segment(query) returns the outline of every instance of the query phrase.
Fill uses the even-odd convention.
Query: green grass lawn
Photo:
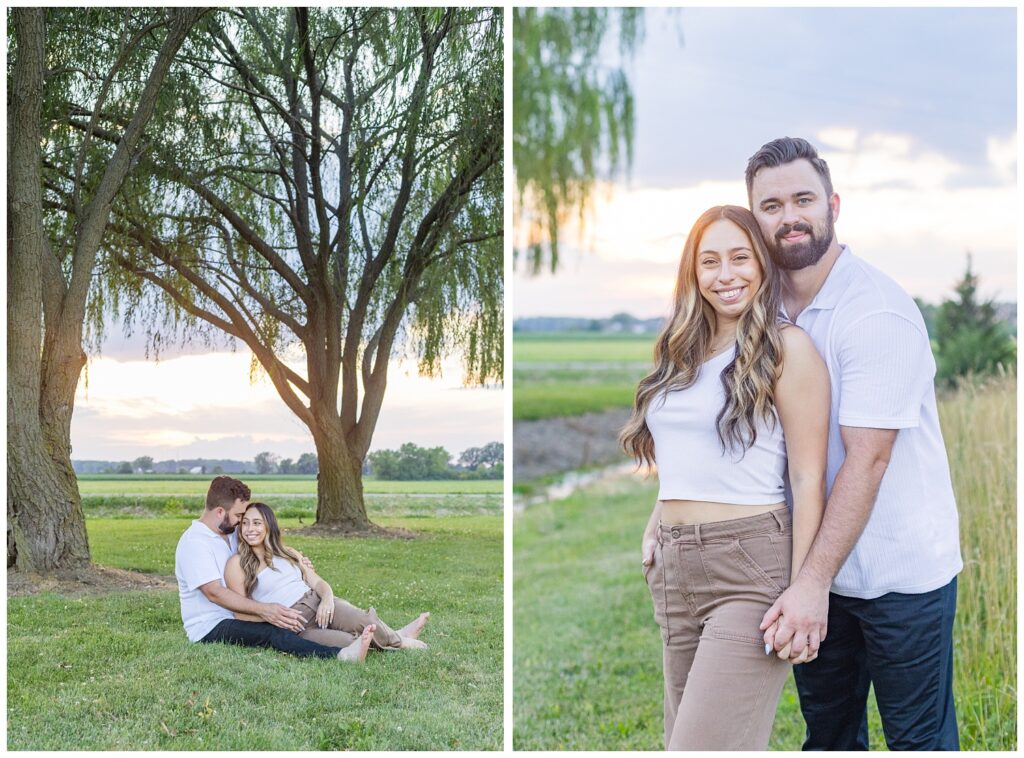
[[[660,750],[662,742],[662,707],[661,640],[639,564],[640,536],[657,494],[654,480],[643,483],[626,477],[583,489],[567,499],[531,507],[514,519],[514,749],[528,750]],[[963,750],[1014,750],[1016,746],[1016,383],[1010,379],[981,388],[965,390],[940,402],[941,421],[949,453],[961,522],[961,541],[965,567],[960,576],[955,642],[955,695]],[[792,677],[783,692],[770,745],[773,750],[798,750],[805,730]],[[885,749],[877,711],[868,707],[872,748]]]
[[[81,496],[138,494],[157,495],[205,495],[213,475],[81,475],[78,479]],[[475,494],[502,493],[502,480],[382,481],[366,478],[364,482],[364,492],[370,494]],[[255,498],[264,498],[276,494],[316,494],[316,477],[239,475],[242,480],[249,485]]]
[[[306,538],[286,535],[286,541],[311,557],[319,573],[331,582],[337,594],[362,607],[375,606],[382,618],[399,627],[425,609],[433,614],[422,638],[430,645],[429,651],[371,653],[365,666],[291,657],[272,651],[188,643],[182,627],[176,591],[133,592],[74,598],[49,594],[8,600],[8,750],[423,750],[500,749],[502,745],[502,520],[496,515],[451,518],[377,518],[377,523],[416,530],[416,540]],[[174,547],[189,518],[116,519],[87,518],[93,561],[102,565],[168,575],[174,572]],[[295,519],[283,519],[286,530],[299,524]]]

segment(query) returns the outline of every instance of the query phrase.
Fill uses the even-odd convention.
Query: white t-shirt
[[[190,642],[197,642],[207,635],[222,620],[235,618],[233,613],[206,598],[199,588],[212,581],[219,581],[224,587],[224,568],[228,560],[237,551],[237,534],[232,532],[227,541],[219,532],[212,530],[199,520],[194,520],[179,540],[175,555],[175,573],[177,577],[182,618],[186,633]]]
[[[945,586],[962,568],[958,530],[958,517],[945,449],[939,425],[934,388],[935,364],[923,319],[913,299],[889,277],[854,256],[846,245],[815,298],[799,315],[795,323],[810,335],[830,371],[831,391],[827,471],[828,494],[846,457],[839,426],[899,429],[867,526],[833,581],[832,591],[840,595],[869,599],[891,592],[919,594]]]

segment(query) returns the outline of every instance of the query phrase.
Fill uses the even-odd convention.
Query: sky
[[[629,178],[601,188],[585,234],[569,227],[563,239],[564,263],[556,277],[516,275],[507,290],[514,316],[551,315],[608,316],[623,310],[645,318],[666,314],[675,264],[691,222],[709,205],[746,202],[741,173],[748,157],[765,141],[784,135],[809,137],[829,162],[842,206],[836,234],[856,253],[887,272],[913,294],[935,303],[950,294],[971,250],[983,294],[1016,301],[1016,18],[1014,9],[724,9],[647,10],[644,42],[628,67],[636,98],[635,158]],[[108,460],[210,458],[250,460],[262,450],[293,458],[315,449],[308,431],[287,409],[267,379],[249,383],[249,352],[196,348],[166,351],[160,363],[145,359],[141,340],[123,337],[115,324],[100,356],[92,356],[79,388],[72,424],[73,458]],[[453,453],[502,438],[502,390],[463,388],[459,360],[447,361],[442,381],[418,378],[415,365],[393,365],[372,449],[393,448],[407,441],[426,446],[442,445]]]
[[[644,42],[626,67],[636,98],[635,155],[629,177],[598,188],[592,214],[582,231],[572,224],[562,236],[564,264],[556,275],[516,273],[511,288],[514,316],[609,316],[622,310],[647,319],[667,314],[675,265],[692,222],[709,206],[729,203],[746,206],[743,172],[748,157],[767,141],[784,135],[809,138],[829,164],[842,209],[836,227],[838,240],[897,280],[911,294],[936,303],[950,296],[971,252],[983,295],[1016,302],[1017,196],[1016,10],[947,8],[690,8],[646,10]],[[611,45],[605,62],[616,65],[619,56]]]
[[[157,461],[172,459],[215,458],[249,461],[265,450],[294,461],[303,453],[316,451],[306,427],[289,411],[265,375],[250,383],[250,351],[241,348],[234,352],[193,347],[165,352],[159,362],[144,359],[144,343],[137,337],[123,339],[118,328],[104,344],[100,356],[92,356],[79,384],[72,424],[72,459],[122,461],[150,455]],[[464,449],[503,439],[502,394],[500,388],[464,388],[460,359],[445,361],[441,379],[420,379],[414,363],[392,363],[385,398],[370,450],[393,449],[408,441],[425,447],[444,446],[455,458]],[[300,371],[303,365],[291,362],[292,367]]]

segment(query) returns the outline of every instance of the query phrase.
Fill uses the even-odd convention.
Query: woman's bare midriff
[[[662,500],[660,519],[663,524],[673,525],[686,524],[702,524],[744,518],[765,513],[785,507],[785,502],[766,505],[747,505],[702,501],[678,500]]]

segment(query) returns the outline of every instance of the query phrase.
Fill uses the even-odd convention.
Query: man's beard
[[[218,526],[218,529],[225,535],[229,535],[235,531],[236,527],[230,524],[229,518],[227,514]]]
[[[829,206],[824,228],[815,229],[808,224],[800,222],[790,225],[782,225],[773,237],[767,240],[767,246],[773,262],[781,269],[792,271],[799,270],[815,264],[824,256],[834,239],[834,219],[831,207]],[[809,236],[808,240],[795,244],[788,244],[784,249],[782,238],[794,231],[803,232]]]

